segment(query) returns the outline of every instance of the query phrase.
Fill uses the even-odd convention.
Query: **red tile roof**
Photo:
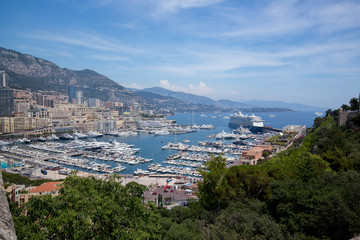
[[[46,192],[50,192],[54,190],[55,191],[61,188],[59,185],[62,183],[60,182],[46,182],[39,186],[34,188],[28,192],[31,193]]]

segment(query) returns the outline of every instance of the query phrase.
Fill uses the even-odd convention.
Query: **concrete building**
[[[91,122],[80,123],[74,124],[74,130],[77,131],[85,133],[91,131],[96,131],[97,129],[97,122],[93,121],[89,121]]]
[[[39,118],[51,118],[50,113],[47,108],[43,107],[39,107],[39,106],[34,109],[32,109],[28,110],[28,117]]]
[[[107,132],[116,130],[116,120],[103,120],[101,121],[97,121],[97,130],[103,132]]]
[[[68,91],[68,99],[69,103],[73,103],[73,100],[76,99],[76,87],[74,86],[69,86]]]
[[[2,79],[1,86],[2,88],[6,88],[7,86],[6,78],[6,74],[5,71],[0,71],[1,76],[2,74]]]
[[[100,107],[101,103],[100,99],[94,98],[89,98],[88,101],[88,106],[91,107]]]
[[[11,133],[15,132],[14,127],[14,118],[10,117],[0,117],[0,132],[3,133]]]
[[[304,125],[289,125],[285,126],[282,130],[282,132],[287,133],[292,133],[290,132],[296,133],[300,133],[300,134],[305,136],[306,134],[306,126]]]
[[[272,146],[262,145],[258,145],[254,147],[247,151],[243,151],[242,153],[242,157],[240,159],[240,165],[256,165],[258,161],[262,157],[264,152],[267,152],[272,153],[273,149]]]
[[[38,124],[38,120],[34,118],[26,117],[0,117],[0,132],[3,133],[15,133],[29,130],[36,129]]]
[[[0,88],[0,117],[8,117],[12,116],[14,105],[14,93],[13,89],[5,88]]]
[[[20,207],[27,203],[32,196],[45,195],[50,195],[54,197],[58,195],[58,190],[62,187],[60,186],[61,182],[46,182],[39,186],[32,189],[26,194],[19,194],[18,199],[18,206]]]
[[[84,104],[84,102],[83,91],[76,91],[76,104],[80,105]]]
[[[11,201],[14,202],[18,201],[18,196],[21,191],[25,190],[25,185],[13,185],[9,186],[6,190],[7,193],[8,191]]]
[[[18,102],[14,104],[14,110],[15,114],[21,115],[23,116],[27,116],[27,112],[30,108],[30,103],[28,102]]]

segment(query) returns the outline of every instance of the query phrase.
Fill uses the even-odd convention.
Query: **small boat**
[[[126,169],[126,167],[119,164],[117,166],[113,168],[113,171],[116,172],[120,172]]]
[[[150,171],[141,169],[138,168],[135,172],[134,170],[134,175],[149,175],[150,173]]]
[[[21,138],[23,139],[19,139],[15,142],[17,143],[21,143],[21,144],[25,143],[29,143],[32,141],[26,138]]]
[[[277,116],[274,116],[276,115],[271,114],[268,116],[272,118]]]
[[[324,114],[321,112],[315,112],[315,115],[318,116],[322,116]]]
[[[169,135],[170,133],[167,128],[162,128],[162,129],[154,133],[154,135],[162,136],[163,135]]]

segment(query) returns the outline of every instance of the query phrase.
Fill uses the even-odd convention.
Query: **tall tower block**
[[[7,87],[6,80],[6,76],[5,71],[0,71],[0,75],[2,75],[2,79],[1,86],[3,88]]]

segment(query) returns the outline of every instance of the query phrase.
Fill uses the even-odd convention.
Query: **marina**
[[[204,163],[214,155],[221,154],[227,159],[228,164],[234,162],[243,151],[263,142],[265,138],[271,137],[270,133],[254,134],[245,128],[234,131],[227,126],[229,119],[221,117],[206,118],[197,113],[196,123],[186,121],[187,114],[169,116],[181,124],[178,132],[167,129],[171,134],[157,135],[148,131],[132,131],[100,133],[99,132],[77,133],[61,137],[53,134],[44,140],[30,141],[24,140],[10,143],[2,141],[1,152],[8,159],[12,157],[43,166],[64,168],[63,172],[68,174],[72,170],[76,170],[99,174],[110,174],[114,173],[127,174],[170,174],[177,175],[198,176],[197,168],[204,167]],[[186,129],[190,132],[178,135],[179,131]]]

